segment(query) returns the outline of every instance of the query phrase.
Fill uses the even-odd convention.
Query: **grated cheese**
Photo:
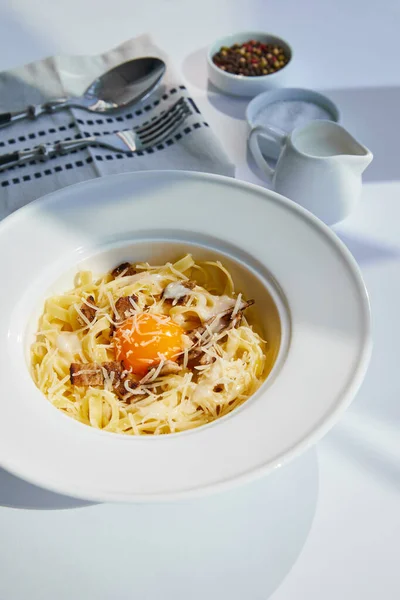
[[[158,335],[153,335],[153,337],[149,340],[140,342],[140,346],[143,347],[147,346],[150,344],[158,342],[160,340],[160,336]],[[134,344],[137,345],[139,344]]]
[[[74,377],[82,375],[93,374],[97,374],[99,370],[95,370],[83,369],[72,374],[72,377]]]
[[[129,380],[125,380],[124,383],[124,387],[127,391],[128,392],[135,395],[138,394],[143,394],[143,391],[138,387],[132,388],[130,385]]]
[[[113,387],[113,383],[115,376],[115,375],[114,371],[108,372],[106,368],[102,367],[101,368],[104,380],[104,388],[108,391],[112,391]]]
[[[135,311],[139,311],[140,309],[138,305],[136,303],[130,295],[129,298],[128,298],[131,305],[134,309]]]
[[[116,315],[117,319],[120,320],[121,320],[121,316],[118,312],[113,298],[111,293],[108,291],[106,291],[106,294],[109,301],[109,303],[114,315]]]
[[[235,305],[231,315],[231,321],[236,316],[240,308],[240,307],[242,300],[242,295],[240,292],[237,297]]]
[[[189,350],[186,346],[184,349],[183,358],[182,366],[185,370],[186,369],[188,364]]]

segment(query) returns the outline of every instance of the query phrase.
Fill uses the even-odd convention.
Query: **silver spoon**
[[[94,80],[81,97],[62,98],[49,101],[41,105],[29,106],[24,111],[0,113],[0,127],[5,127],[12,123],[26,118],[35,119],[41,115],[73,107],[81,108],[94,113],[109,113],[137,102],[147,97],[159,85],[166,69],[166,65],[161,59],[152,57],[146,57],[131,60],[115,67]]]

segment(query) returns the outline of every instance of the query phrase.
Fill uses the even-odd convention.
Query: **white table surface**
[[[343,122],[376,156],[366,175],[361,208],[335,230],[356,256],[371,296],[375,349],[366,381],[350,409],[328,435],[315,448],[267,478],[217,496],[165,505],[101,505],[78,507],[79,503],[35,488],[0,471],[0,600],[139,599],[179,599],[320,600],[397,600],[400,596],[399,548],[400,526],[400,384],[398,363],[400,330],[400,153],[396,147],[400,136],[400,50],[398,39],[400,28],[400,2],[392,0],[370,3],[363,0],[305,0],[204,0],[197,2],[186,0],[96,0],[1,0],[0,5],[0,69],[4,69],[56,53],[98,53],[146,31],[171,55],[209,122],[237,166],[237,178],[263,184],[246,154],[244,111],[246,101],[224,97],[207,88],[203,48],[220,35],[240,29],[262,29],[280,34],[294,45],[296,65],[291,85],[329,91],[342,110]]]

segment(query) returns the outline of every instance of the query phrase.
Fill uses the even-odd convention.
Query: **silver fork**
[[[46,160],[52,157],[65,154],[69,152],[89,146],[97,145],[118,152],[135,152],[150,148],[168,139],[183,123],[192,114],[193,113],[183,97],[157,118],[145,125],[135,129],[124,130],[116,133],[87,137],[82,139],[52,143],[41,144],[29,150],[21,151],[0,155],[0,171],[32,160]]]

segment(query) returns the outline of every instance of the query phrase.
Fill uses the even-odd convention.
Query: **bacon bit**
[[[118,396],[122,397],[126,395],[127,391],[124,385],[127,381],[132,389],[138,387],[138,382],[133,374],[125,370],[121,361],[111,361],[98,364],[96,363],[72,363],[70,366],[70,380],[73,385],[85,387],[89,386],[96,387],[104,386],[105,380],[105,375],[109,377],[113,390]]]
[[[70,380],[71,384],[84,387],[91,386],[95,387],[103,385],[104,381],[104,377],[100,366],[94,363],[83,364],[81,363],[72,363],[70,366]]]
[[[125,372],[121,373],[117,379],[113,381],[113,390],[118,396],[122,398],[127,395],[127,390],[132,390],[137,388],[139,384],[135,376],[131,373],[125,371]]]
[[[136,274],[137,272],[133,264],[132,264],[128,262],[124,262],[119,265],[111,271],[111,275],[114,279],[121,276],[131,276]]]
[[[115,303],[115,307],[117,315],[117,321],[122,323],[123,321],[127,319],[135,313],[134,305],[132,304],[138,302],[138,297],[134,294],[130,295],[132,296],[127,296],[119,298]]]
[[[94,297],[91,295],[86,298],[85,302],[81,304],[80,310],[84,318],[78,314],[77,319],[81,326],[86,326],[88,321],[90,324],[95,320],[97,311],[97,307],[95,303]],[[87,322],[83,319],[86,318]]]

